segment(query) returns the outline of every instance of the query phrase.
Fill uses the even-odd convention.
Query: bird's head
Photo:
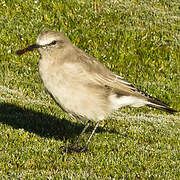
[[[24,49],[20,50],[19,49],[16,53],[19,55],[21,55],[25,53],[25,52],[32,51],[35,49],[38,49],[40,51],[41,55],[44,54],[53,52],[57,49],[64,49],[62,48],[69,45],[67,44],[71,44],[70,40],[63,35],[62,33],[55,31],[42,31],[37,38],[36,43],[36,44],[31,45]]]

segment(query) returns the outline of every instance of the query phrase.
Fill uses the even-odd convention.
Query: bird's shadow
[[[29,109],[23,108],[13,104],[5,103],[1,103],[0,106],[0,123],[6,124],[11,126],[16,129],[24,129],[24,130],[29,132],[34,133],[42,137],[53,138],[62,140],[67,139],[73,142],[75,137],[78,136],[84,127],[84,124],[74,122],[64,119],[60,119],[54,116],[45,113],[39,112],[34,111]],[[96,130],[97,133],[106,132],[118,134],[120,133],[115,130],[111,129],[111,130],[106,129],[102,127],[98,127],[97,132]],[[94,126],[90,126],[87,131],[92,131],[93,127]]]

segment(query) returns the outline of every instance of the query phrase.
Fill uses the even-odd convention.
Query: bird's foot
[[[69,153],[73,153],[74,152],[79,153],[86,152],[90,152],[86,146],[85,147],[81,147],[75,146],[71,145],[73,146],[69,146],[67,147],[63,146],[61,147],[64,152]]]

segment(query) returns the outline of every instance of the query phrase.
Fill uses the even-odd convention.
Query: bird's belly
[[[66,111],[72,114],[76,114],[77,116],[81,116],[91,120],[93,121],[97,121],[102,120],[107,116],[108,110],[107,112],[107,107],[100,97],[99,98],[98,94],[93,94],[89,91],[88,87],[84,86],[82,83],[75,79],[70,79],[69,77],[63,76],[63,74],[57,76],[57,74],[55,73],[46,73],[44,74],[40,73],[43,81],[44,85],[54,98],[61,107]]]

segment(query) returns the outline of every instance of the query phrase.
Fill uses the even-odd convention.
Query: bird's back
[[[169,108],[166,104],[140,91],[122,77],[115,74],[109,70],[102,64],[94,58],[90,56],[83,51],[76,47],[70,44],[62,50],[60,48],[59,50],[52,52],[48,55],[42,57],[39,64],[39,72],[45,86],[52,95],[58,104],[64,109],[71,114],[88,119],[93,121],[97,121],[102,120],[108,116],[112,112],[120,108],[120,107],[129,106],[138,107],[146,105],[158,107],[164,107]]]

